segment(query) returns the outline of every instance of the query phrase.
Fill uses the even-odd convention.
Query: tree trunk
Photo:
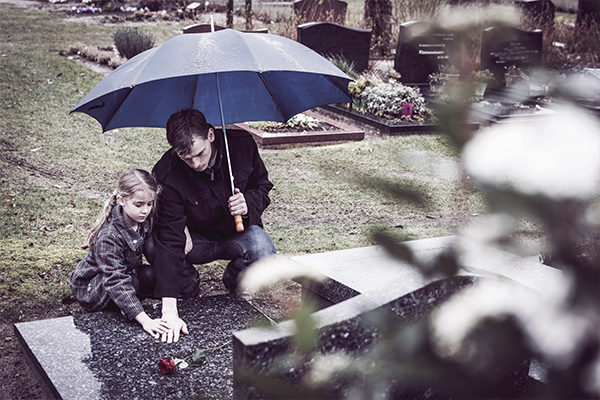
[[[252,0],[245,0],[245,5],[246,25],[246,30],[252,30],[252,12],[253,14],[252,7]]]
[[[229,28],[233,28],[233,11],[234,13],[233,6],[233,0],[227,0],[226,3],[226,27]]]
[[[391,0],[365,0],[365,21],[372,29],[372,35],[371,50],[373,55],[383,57],[389,56],[391,53],[391,45],[392,41],[391,32],[392,5]]]

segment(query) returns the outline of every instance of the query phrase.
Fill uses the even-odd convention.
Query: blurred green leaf
[[[297,347],[302,354],[307,354],[314,350],[315,346],[316,346],[315,335],[316,322],[312,316],[314,310],[309,306],[304,306],[299,309],[295,315],[296,333],[294,337]]]

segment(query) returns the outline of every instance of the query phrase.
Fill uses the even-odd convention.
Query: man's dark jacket
[[[158,197],[158,217],[156,225],[154,270],[156,271],[157,285],[154,293],[155,297],[179,297],[181,290],[181,278],[183,269],[185,241],[184,226],[210,240],[219,242],[227,239],[236,233],[234,220],[228,209],[228,198],[232,195],[222,130],[215,130],[215,138],[212,149],[217,151],[217,157],[213,168],[200,172],[194,171],[171,150],[167,151],[153,168],[153,173],[163,188]],[[245,131],[235,130],[227,130],[228,142],[235,185],[244,195],[248,208],[248,214],[243,218],[245,226],[254,225],[262,226],[261,215],[270,202],[268,195],[273,186],[268,179],[268,173],[260,156],[254,139]]]

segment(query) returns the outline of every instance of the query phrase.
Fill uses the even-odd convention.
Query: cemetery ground
[[[67,282],[71,271],[85,253],[80,248],[89,228],[122,172],[131,167],[150,169],[167,147],[163,129],[121,129],[102,133],[98,123],[88,116],[68,113],[82,97],[102,79],[103,75],[58,55],[76,41],[106,47],[118,26],[67,22],[63,15],[43,12],[0,3],[0,203],[0,346],[1,361],[0,398],[41,398],[42,394],[23,357],[20,346],[13,333],[13,323],[72,315],[83,312],[72,300]],[[371,234],[382,229],[400,241],[456,234],[486,213],[484,198],[461,171],[456,152],[445,137],[438,135],[385,136],[371,130],[364,141],[331,146],[294,148],[282,150],[260,150],[275,187],[271,194],[272,203],[264,215],[265,228],[272,236],[281,255],[298,255],[374,245]],[[287,318],[299,301],[300,287],[291,281],[257,295],[255,305],[277,321]],[[220,280],[224,264],[216,261],[199,269],[206,281],[201,294],[206,296],[225,292]],[[539,248],[543,240],[543,233],[537,221],[521,220],[518,238]],[[177,33],[184,24],[163,23],[151,26],[159,45]],[[420,194],[425,201],[421,203],[404,201],[395,195],[399,188]],[[536,255],[536,249],[523,248],[523,255]]]

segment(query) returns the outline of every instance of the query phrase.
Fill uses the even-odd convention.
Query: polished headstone
[[[231,398],[233,394],[232,347],[232,332],[260,324],[268,323],[267,319],[247,302],[228,295],[222,295],[179,301],[179,314],[188,325],[189,335],[182,335],[178,343],[168,344],[155,340],[134,321],[128,321],[118,312],[101,312],[15,324],[15,331],[34,370],[40,378],[48,397],[67,399],[174,399],[193,398],[214,399]],[[195,349],[216,349],[206,351],[206,361],[202,366],[183,369],[169,375],[160,374],[157,363],[164,357],[181,358],[192,354]],[[145,306],[146,312],[153,318],[160,316],[160,303]]]
[[[401,74],[401,80],[403,84],[428,84],[428,77],[431,73],[440,72],[441,66],[451,66],[460,71],[461,65],[461,38],[458,32],[440,27],[428,22],[420,21],[412,21],[401,24],[394,65],[394,69]]]
[[[371,43],[371,37],[372,29],[359,29],[351,28],[336,24],[324,22],[315,22],[299,25],[297,28],[297,41],[325,57],[332,57],[341,58],[354,65],[355,72],[362,72],[368,68]]]
[[[529,69],[541,67],[542,58],[543,36],[542,30],[526,31],[511,27],[492,27],[484,30],[482,38],[481,59],[481,70],[488,70],[494,74],[495,81],[492,85],[499,86],[504,85],[504,74],[507,68],[513,65],[521,69]]]

